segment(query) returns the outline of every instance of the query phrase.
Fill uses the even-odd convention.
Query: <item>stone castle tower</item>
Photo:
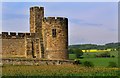
[[[34,58],[39,58],[37,59],[44,58],[50,60],[64,60],[68,59],[68,19],[63,17],[44,17],[44,9],[43,7],[39,7],[35,6],[30,8],[30,33],[20,33],[10,32],[10,34],[7,32],[2,32],[2,51],[3,57],[7,58],[10,57],[17,57]]]

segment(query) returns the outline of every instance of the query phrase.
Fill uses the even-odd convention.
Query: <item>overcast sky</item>
[[[29,32],[29,8],[32,6],[40,6],[44,7],[45,11],[45,17],[55,16],[56,17],[67,17],[69,20],[69,44],[91,44],[89,43],[96,44],[103,44],[111,42],[117,42],[118,40],[118,3],[108,2],[69,2],[63,2],[65,3],[59,2],[58,3],[52,2],[47,3],[39,2],[34,3],[32,2],[17,2],[9,2],[7,3],[3,3],[2,6],[2,31],[13,32]]]

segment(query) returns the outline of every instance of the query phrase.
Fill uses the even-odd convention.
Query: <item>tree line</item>
[[[111,50],[114,49],[112,50],[116,49],[119,50],[120,48],[120,42],[116,42],[118,43],[108,43],[104,45],[90,44],[85,44],[73,45],[69,45],[70,50],[72,48],[76,49],[75,48],[83,50],[87,50],[94,49],[102,50],[111,49]]]

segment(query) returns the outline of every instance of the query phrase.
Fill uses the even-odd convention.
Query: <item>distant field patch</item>
[[[115,62],[118,66],[118,51],[109,51],[111,52],[107,52],[110,53],[110,56],[115,56],[113,57],[106,58],[104,57],[105,58],[102,57],[98,58],[94,56],[96,55],[100,55],[101,53],[105,53],[103,52],[89,52],[83,53],[82,57],[84,58],[80,59],[79,58],[80,62],[84,63],[82,62],[88,61],[92,62],[96,67],[107,67],[109,64],[109,62]],[[74,54],[69,54],[69,59],[76,59],[76,55]]]
[[[95,49],[92,49],[88,50],[82,50],[82,52],[110,52],[111,50],[112,49],[101,50]]]

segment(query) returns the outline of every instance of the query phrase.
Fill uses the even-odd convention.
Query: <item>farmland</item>
[[[79,59],[82,63],[85,61],[89,61],[93,63],[96,67],[107,67],[110,61],[111,62],[115,62],[118,66],[118,51],[111,51],[109,52],[111,56],[116,56],[114,58],[110,57],[111,58],[96,58],[95,55],[103,53],[104,52],[90,52],[84,53],[82,56],[85,58]],[[69,54],[69,59],[76,59],[76,58],[75,54]]]

